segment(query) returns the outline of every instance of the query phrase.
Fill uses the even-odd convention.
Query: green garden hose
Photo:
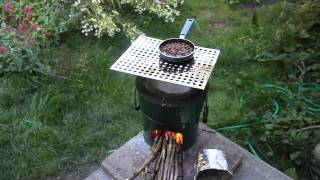
[[[312,83],[304,83],[300,85],[298,89],[300,97],[301,97],[305,104],[307,109],[307,112],[312,115],[318,115],[316,114],[320,113],[320,104],[317,103],[312,100],[311,97],[307,97],[305,94],[305,92],[309,91],[317,93],[320,93],[320,84]]]
[[[293,95],[291,91],[288,89],[284,88],[280,86],[269,84],[263,84],[259,85],[255,88],[249,92],[246,93],[240,96],[240,108],[242,108],[247,101],[247,98],[251,95],[256,92],[257,89],[276,90],[275,91],[283,95],[288,99],[293,99]],[[256,120],[256,121],[249,123],[243,123],[229,126],[215,129],[217,131],[222,131],[226,130],[235,129],[253,126],[261,123],[265,123],[267,121],[260,120]],[[276,117],[279,114],[280,110],[280,106],[278,102],[274,99],[272,99],[272,103],[274,108],[274,110],[272,114],[272,117]]]
[[[308,90],[309,91],[316,93],[320,93],[320,84],[310,83],[303,83],[298,87],[299,95],[305,103],[308,114],[315,115],[319,113],[320,113],[320,104],[317,103],[305,94]],[[283,95],[284,96],[286,101],[291,104],[295,104],[296,98],[290,90],[277,85],[269,84],[262,84],[260,85],[259,85],[251,91],[247,92],[240,96],[240,108],[244,106],[244,105],[247,101],[248,97],[254,93],[258,89],[273,90],[278,93]],[[260,120],[256,120],[256,121],[249,123],[245,123],[233,125],[225,127],[218,128],[214,129],[217,131],[221,131],[233,129],[237,129],[241,128],[250,127],[258,124],[267,122],[268,121]],[[271,117],[275,117],[279,114],[280,110],[280,106],[278,102],[274,99],[272,99],[274,110]],[[253,146],[247,138],[244,143],[248,146],[249,151],[257,158],[260,159],[259,155],[258,154],[255,150]]]
[[[261,159],[257,152],[256,151],[253,146],[247,138],[245,141],[245,143],[248,147],[250,152],[258,159]]]

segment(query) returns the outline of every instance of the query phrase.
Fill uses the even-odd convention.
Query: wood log
[[[149,179],[151,180],[154,179],[157,172],[156,171],[156,166],[159,160],[160,155],[159,154],[161,153],[158,153],[155,159],[151,162],[149,166],[151,167],[149,167],[150,173]]]
[[[174,166],[175,166],[174,173],[174,180],[177,180],[178,179],[179,169],[178,163],[179,159],[178,158],[179,154],[178,156],[179,150],[179,145],[177,145],[177,150],[176,155],[174,159],[175,159]]]
[[[158,160],[156,164],[155,169],[156,173],[158,173],[161,163],[162,158],[161,154],[159,155],[158,156]]]
[[[163,140],[163,143],[161,156],[162,160],[161,158],[161,164],[159,170],[158,174],[159,172],[158,178],[159,180],[163,180],[164,168],[165,164],[166,156],[167,143],[166,140]]]
[[[150,180],[155,179],[156,173],[156,167],[157,163],[159,160],[159,158],[161,153],[161,149],[158,154],[157,152],[156,158],[155,156],[154,160],[149,164],[148,171],[149,169],[149,174],[147,175],[149,175],[147,179]],[[153,152],[155,149],[152,149]],[[162,147],[161,148],[162,150]]]
[[[161,135],[159,142],[157,144],[155,151],[153,151],[145,161],[141,167],[140,167],[136,173],[134,173],[132,177],[127,178],[127,180],[132,180],[138,176],[145,168],[157,155],[160,152],[163,142],[164,141],[162,136]]]
[[[173,142],[172,147],[172,152],[169,162],[170,167],[168,179],[171,180],[173,180],[174,176],[174,160],[176,153],[176,146],[175,142]]]
[[[151,180],[154,172],[153,172],[155,164],[154,166],[155,161],[154,163],[154,161],[160,156],[158,156],[159,152],[154,159],[145,167],[145,172],[144,176],[145,174],[144,178],[147,180]],[[160,139],[155,139],[155,140],[151,149],[151,152],[154,152],[155,151],[157,146],[159,142],[160,141],[156,141]]]
[[[146,166],[143,173],[143,179],[146,180],[147,180],[148,170],[148,166]]]
[[[170,138],[168,142],[167,151],[166,159],[164,167],[164,172],[163,179],[166,180],[168,177],[169,172],[170,168],[169,163],[172,152],[172,138]]]

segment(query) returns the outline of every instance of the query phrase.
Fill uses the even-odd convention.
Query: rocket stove
[[[160,59],[158,49],[162,40],[141,35],[111,67],[112,70],[123,72],[137,76],[135,84],[135,106],[136,110],[141,109],[143,116],[144,138],[149,144],[153,143],[155,135],[159,132],[174,132],[182,135],[183,139],[182,148],[185,150],[191,147],[196,140],[201,111],[203,120],[206,123],[208,114],[207,96],[208,88],[208,81],[219,55],[219,50],[195,46],[193,58],[190,62],[181,64],[173,64]]]
[[[129,74],[136,75],[134,99],[135,110],[141,110],[143,117],[143,132],[134,137],[103,161],[100,168],[86,180],[100,179],[103,175],[103,179],[126,179],[131,180],[136,179],[165,180],[192,180],[197,177],[201,179],[200,174],[209,179],[229,179],[232,171],[234,179],[242,180],[255,179],[267,180],[271,179],[288,180],[289,178],[262,161],[257,159],[248,152],[218,133],[199,122],[202,113],[203,122],[207,123],[208,113],[207,95],[209,88],[208,81],[219,55],[219,50],[195,46],[192,42],[183,38],[194,20],[188,18],[179,38],[172,38],[164,41],[142,35],[134,41],[121,57],[112,65],[111,69]],[[180,51],[173,52],[169,46],[176,43],[181,48],[181,43],[188,44],[188,54],[184,54]],[[213,169],[222,170],[229,172],[220,174],[209,174],[203,173]],[[238,169],[240,163],[242,164],[237,173],[233,173]],[[169,51],[161,51],[165,48]],[[223,153],[226,153],[226,160]],[[105,173],[112,177],[107,177]]]

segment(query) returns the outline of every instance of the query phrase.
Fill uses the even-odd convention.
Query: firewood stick
[[[162,152],[161,157],[162,155],[161,164],[159,170],[158,174],[159,173],[158,179],[160,180],[163,180],[163,175],[164,171],[163,173],[165,163],[166,155],[166,151],[167,143],[165,139],[164,138],[163,142],[164,140],[162,148]]]
[[[180,148],[179,150],[179,146],[177,146],[177,147],[176,151],[177,149],[176,153],[174,165],[175,167],[174,172],[175,170],[174,175],[174,180],[177,180],[178,178],[179,169],[178,164],[178,159],[179,161],[178,156],[178,155]]]
[[[160,166],[161,166],[162,158],[162,150],[161,153],[158,154],[158,160],[155,167],[155,174],[154,179],[158,179]]]
[[[168,141],[164,140],[163,151],[161,164],[159,170],[159,177],[158,175],[159,180],[163,180],[163,176],[164,172],[165,163],[167,156],[167,142]]]
[[[173,148],[172,152],[173,151],[172,155],[170,159],[170,163],[169,163],[171,167],[170,170],[169,175],[170,173],[169,180],[173,180],[174,179],[175,167],[174,162],[176,154],[176,144],[177,143],[173,142]]]
[[[150,166],[149,169],[151,173],[150,174],[149,178],[150,180],[154,180],[157,174],[157,167],[160,161],[161,153],[158,153],[155,159],[151,162],[149,166]]]
[[[155,161],[158,156],[152,161],[151,162],[148,166],[147,165],[145,169],[147,174],[146,177],[147,180],[153,179],[152,178],[152,177],[154,173],[154,171]]]
[[[149,163],[150,164],[146,166],[145,169],[146,176],[145,176],[147,180],[150,179],[151,179],[151,177],[153,172],[152,172],[154,168],[154,159],[155,161],[158,156],[157,156]],[[152,152],[154,152],[157,146],[158,142],[156,140],[153,144],[153,145],[151,149]]]
[[[162,146],[161,152],[160,152],[158,156],[159,156],[159,161],[157,162],[156,169],[156,174],[155,179],[158,180],[160,175],[160,169],[162,165],[163,157],[163,147],[165,143],[165,141]]]
[[[152,170],[152,173],[150,177],[151,180],[152,180],[156,179],[157,171],[157,167],[159,166],[161,158],[161,155],[159,155],[159,152],[157,156],[155,159],[153,164],[152,168],[151,172]]]
[[[161,180],[161,176],[160,178],[163,164],[163,159],[161,156],[161,161],[159,166],[157,170],[157,173],[156,180]]]
[[[155,151],[153,151],[145,161],[143,165],[139,168],[137,172],[133,174],[133,176],[129,178],[126,179],[128,180],[132,180],[137,177],[150,162],[154,159],[161,149],[163,142],[163,137],[161,136],[156,148]]]
[[[146,166],[144,170],[143,179],[146,180],[147,180],[148,171],[148,167]]]
[[[158,171],[160,167],[162,158],[161,154],[159,155],[157,156],[159,156],[158,159],[157,163],[155,167],[156,172],[158,173]]]
[[[176,153],[176,150],[175,141],[173,138],[172,147],[172,153],[170,157],[169,164],[169,168],[170,166],[168,173],[169,174],[167,179],[169,180],[174,177],[172,175],[174,172],[174,167],[173,163],[174,161],[174,157]]]
[[[164,167],[164,172],[163,179],[164,179],[166,180],[169,173],[168,174],[169,168],[169,161],[171,157],[172,151],[172,139],[170,138],[168,142],[169,143],[167,147],[167,155]]]
[[[153,179],[155,172],[156,168],[155,170],[156,166],[156,164],[159,158],[158,157],[160,156],[157,156],[150,164],[148,168],[150,172],[149,173],[149,179]]]

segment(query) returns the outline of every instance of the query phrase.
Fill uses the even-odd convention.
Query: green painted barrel
[[[152,144],[151,130],[169,130],[179,132],[184,135],[183,145],[183,149],[188,149],[196,142],[199,120],[203,107],[207,92],[207,90],[200,90],[184,86],[177,85],[160,81],[139,77],[136,78],[136,86],[139,103],[143,116],[144,137],[149,144]]]

